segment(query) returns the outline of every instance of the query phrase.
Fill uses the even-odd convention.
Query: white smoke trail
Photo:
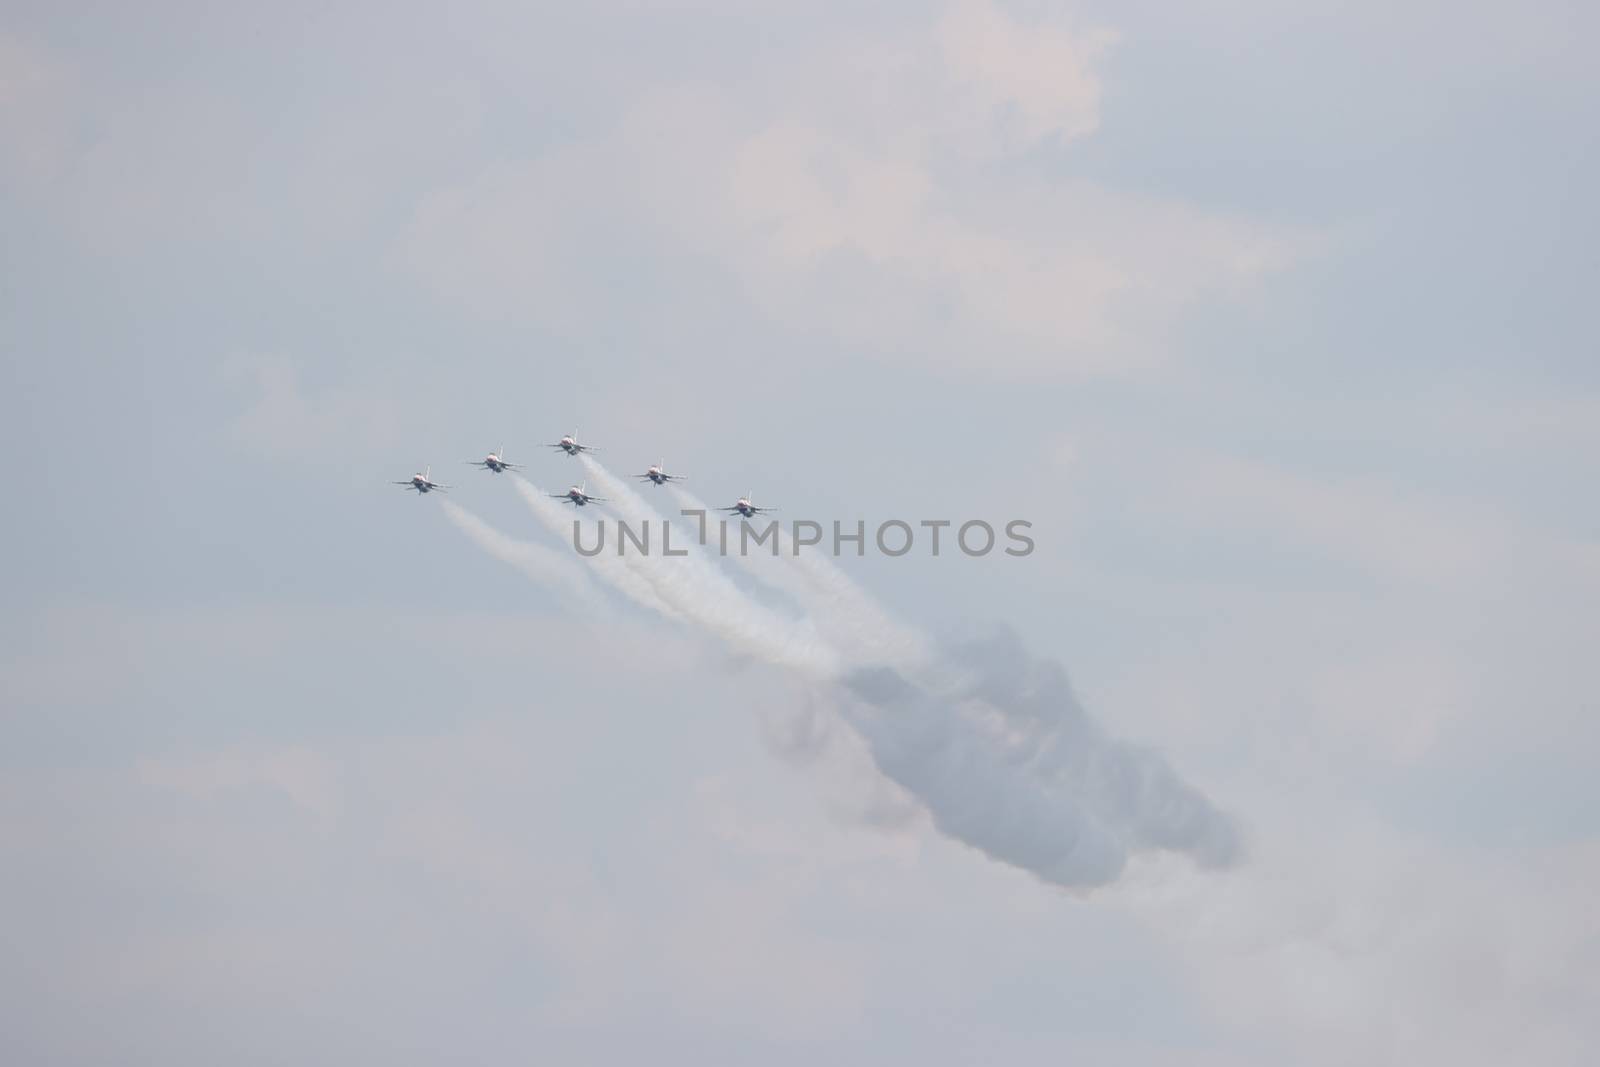
[[[649,584],[641,579],[622,560],[603,552],[587,559],[597,574],[620,592],[637,603],[671,620],[681,621],[682,615],[663,600]],[[511,481],[537,520],[560,540],[567,542],[573,535],[573,522],[584,521],[568,514],[553,498],[518,474],[510,473]]]
[[[1130,847],[1185,850],[1207,865],[1228,863],[1240,850],[1236,830],[1202,795],[1185,785],[1158,754],[1111,739],[1087,717],[1058,664],[1033,659],[1008,630],[986,640],[943,648],[937,656],[927,639],[899,623],[823,554],[824,545],[804,546],[795,554],[791,538],[779,527],[779,555],[735,555],[754,575],[793,595],[818,619],[819,631],[853,653],[852,662],[868,666],[891,666],[921,689],[920,713],[927,721],[938,721],[988,750],[1003,751],[1007,760],[1049,789],[1062,790],[1079,799],[1088,813],[1105,824],[1109,839],[1125,839]],[[895,738],[870,721],[855,720],[854,725],[875,735],[874,753],[893,753]],[[675,500],[686,510],[704,510],[705,504],[674,486]],[[879,765],[898,780],[911,769],[889,759]],[[785,558],[795,565],[788,575],[780,565]],[[930,701],[940,705],[943,715],[931,714]]]
[[[793,598],[816,619],[818,629],[856,665],[888,663],[912,671],[929,662],[931,651],[925,637],[895,620],[822,553],[831,549],[832,529],[825,531],[825,543],[801,547],[797,553],[791,533],[778,523],[775,531],[777,555],[762,547],[745,553],[742,532],[728,531],[729,554],[752,575]],[[685,490],[672,485],[670,491],[682,510],[711,513],[707,505]]]
[[[776,665],[793,668],[816,680],[835,678],[840,665],[838,655],[815,631],[809,621],[787,621],[754,601],[730,581],[700,550],[686,543],[674,547],[687,549],[688,555],[667,557],[658,543],[652,552],[625,551],[619,535],[616,546],[620,559],[635,573],[644,578],[663,600],[737,649]],[[631,487],[587,454],[579,456],[590,478],[597,483],[615,513],[639,532],[648,524],[660,533],[663,518]]]
[[[1159,755],[1110,739],[1083,713],[1058,666],[1031,658],[1011,636],[939,648],[898,624],[863,591],[827,561],[787,573],[764,566],[755,573],[795,596],[835,641],[850,642],[851,657],[839,656],[831,644],[749,601],[703,550],[681,558],[635,553],[616,558],[682,614],[744,652],[835,686],[843,720],[864,740],[878,771],[919,799],[941,832],[1057,885],[1084,889],[1116,880],[1132,852],[1155,849],[1185,852],[1204,864],[1226,864],[1238,854],[1238,838],[1230,820],[1176,775]],[[641,529],[647,520],[658,528],[662,518],[639,494],[590,457],[582,457],[586,470],[626,521]],[[678,502],[698,511],[701,502],[681,493]],[[616,582],[619,571],[604,568],[602,575]]]
[[[513,566],[535,581],[564,591],[583,603],[593,604],[596,590],[583,569],[572,559],[556,550],[512,538],[450,500],[443,500],[441,504],[446,517],[472,540],[491,555]]]
[[[701,501],[691,493],[675,485],[667,485],[665,489],[678,510],[672,517],[673,524],[694,530],[698,538],[702,516],[708,544],[726,545],[728,553],[749,573],[759,581],[785,594],[797,604],[804,607],[804,599],[810,591],[810,583],[772,554],[773,550],[764,546],[754,546],[754,538],[760,534],[760,525],[752,524],[750,538],[753,546],[748,554],[741,550],[742,527],[731,526],[724,535],[718,527],[726,521],[718,516],[717,510]],[[787,553],[787,545],[780,525],[776,532],[779,557]],[[698,513],[698,516],[682,514],[685,512]]]

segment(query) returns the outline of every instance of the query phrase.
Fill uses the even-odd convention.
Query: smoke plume
[[[1158,753],[1110,737],[1082,708],[1059,664],[1033,657],[1010,631],[940,644],[900,623],[814,547],[794,553],[792,540],[780,533],[779,555],[738,557],[756,578],[792,598],[806,614],[790,620],[756,602],[729,579],[715,558],[692,541],[699,525],[674,516],[685,556],[664,556],[659,538],[663,517],[639,493],[586,454],[579,459],[615,514],[639,532],[647,522],[656,532],[650,553],[622,549],[618,538],[588,561],[598,576],[641,604],[700,627],[742,654],[797,672],[804,684],[831,692],[839,721],[861,738],[874,767],[923,805],[940,832],[1060,887],[1089,888],[1115,882],[1133,853],[1158,850],[1185,853],[1204,866],[1226,865],[1239,855],[1239,836],[1231,820],[1177,774]],[[513,480],[542,524],[565,540],[572,520],[552,500],[521,479]],[[705,510],[691,495],[675,489],[673,500],[686,509]]]
[[[562,590],[581,602],[592,603],[595,589],[586,571],[567,554],[539,545],[512,538],[452,501],[444,500],[441,505],[447,518],[472,540],[491,555],[511,565],[538,583]]]

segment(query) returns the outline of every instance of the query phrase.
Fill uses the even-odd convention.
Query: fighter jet
[[[636,477],[640,480],[647,480],[658,486],[673,481],[685,480],[684,476],[669,474],[664,470],[664,461],[658,461],[658,463],[649,467],[646,472]]]
[[[578,444],[575,431],[564,436],[557,442],[549,446],[563,451],[570,456],[575,456],[582,453],[599,451],[594,447]]]
[[[731,506],[719,508],[717,510],[731,513],[736,512],[745,518],[750,518],[757,514],[778,511],[777,507],[763,507],[754,505],[751,498],[752,494],[748,493]]]
[[[570,487],[565,493],[555,494],[549,494],[552,498],[564,500],[581,507],[591,503],[604,502],[604,498],[594,497],[586,493],[586,482]]]
[[[500,473],[509,470],[516,470],[521,469],[521,465],[509,463],[503,459],[503,446],[498,450],[487,454],[483,459],[476,461],[467,461],[469,465],[480,466],[491,472]]]
[[[395,481],[394,484],[414,489],[421,495],[432,491],[444,491],[450,487],[431,481],[431,467],[426,467],[424,472],[415,474],[408,480],[402,481]]]

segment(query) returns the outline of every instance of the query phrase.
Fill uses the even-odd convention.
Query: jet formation
[[[466,461],[466,465],[475,466],[494,474],[523,469],[523,465],[509,462],[505,457],[505,450],[503,446],[479,459]],[[431,467],[425,467],[424,471],[413,475],[410,479],[392,483],[417,491],[419,495],[434,491],[445,491],[451,487],[431,480]],[[658,486],[686,480],[685,476],[666,472],[664,460],[659,460],[634,477]],[[564,492],[549,494],[552,498],[562,500],[579,507],[605,502],[605,498],[595,497],[586,491],[586,482],[581,482]],[[740,514],[744,518],[779,510],[770,506],[758,506],[753,503],[753,494],[748,492],[732,505],[716,510]],[[579,443],[574,430],[548,446],[570,456],[598,452],[596,447]]]

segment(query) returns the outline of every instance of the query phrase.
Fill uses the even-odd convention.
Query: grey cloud
[[[847,717],[868,740],[877,766],[924,801],[940,829],[1000,860],[1020,866],[1055,884],[1090,888],[1116,880],[1132,852],[1162,850],[1184,853],[1206,866],[1225,866],[1241,856],[1240,836],[1232,820],[1176,774],[1160,754],[1111,738],[1084,712],[1059,664],[1031,657],[1012,632],[1003,629],[984,639],[946,645],[940,659],[958,671],[955,685],[916,684],[891,668],[879,666],[851,672],[843,687],[864,702],[846,710]]]

